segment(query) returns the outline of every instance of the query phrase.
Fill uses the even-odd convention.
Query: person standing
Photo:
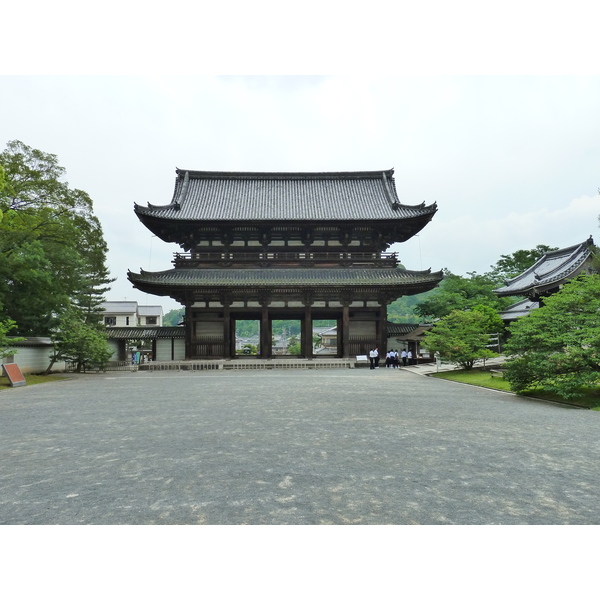
[[[375,356],[375,368],[378,369],[379,367],[379,354],[377,346],[374,350]]]
[[[413,365],[413,355],[411,350],[409,348],[407,355],[408,363],[409,365]]]
[[[375,351],[376,353],[375,349],[371,349],[369,353],[370,367],[370,368],[372,371],[375,367],[375,358],[376,356]]]
[[[405,367],[407,364],[407,352],[405,348],[404,348],[401,353],[402,365]]]

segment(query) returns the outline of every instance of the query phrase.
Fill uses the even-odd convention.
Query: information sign
[[[16,387],[26,385],[26,381],[18,365],[14,363],[4,364],[2,365],[4,373],[8,378],[10,382],[12,387]]]

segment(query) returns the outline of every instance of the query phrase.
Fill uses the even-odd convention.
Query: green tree
[[[22,335],[49,335],[55,327],[59,314],[73,306],[77,306],[91,322],[98,317],[98,306],[111,281],[106,266],[107,249],[100,224],[93,212],[93,204],[89,195],[80,190],[72,189],[62,179],[66,171],[58,164],[57,156],[33,149],[18,141],[11,141],[0,155],[0,165],[3,174],[0,189],[0,319],[9,318],[16,322],[17,332]]]
[[[441,285],[415,307],[415,313],[425,320],[430,321],[444,317],[453,311],[470,309],[477,305],[483,305],[488,306],[497,311],[502,310],[515,301],[513,298],[500,298],[493,293],[497,283],[487,275],[480,275],[474,272],[468,273],[468,277],[459,276],[446,271]]]
[[[164,315],[163,320],[163,326],[178,326],[182,320],[185,312],[184,308],[179,309],[174,309],[169,311]]]
[[[0,321],[0,360],[14,354],[18,351],[11,346],[16,342],[24,340],[24,338],[10,336],[9,338],[8,333],[17,325],[12,321],[8,319],[4,321]]]
[[[438,320],[430,331],[424,334],[424,345],[431,351],[439,354],[442,360],[458,365],[468,370],[472,369],[477,361],[496,356],[498,355],[488,349],[489,335],[488,327],[490,326],[489,315],[479,310],[462,311],[456,310]]]
[[[55,344],[55,353],[48,369],[49,372],[53,363],[58,360],[63,360],[74,363],[76,372],[84,371],[91,366],[102,367],[112,357],[112,351],[108,345],[103,327],[100,323],[92,324],[86,323],[80,310],[71,309],[64,312],[61,316],[57,332],[53,337]]]
[[[301,355],[301,345],[299,340],[297,336],[293,335],[288,341],[287,350],[288,354],[293,355]]]
[[[584,275],[568,283],[558,292],[544,300],[544,305],[512,324],[510,328],[511,335],[503,351],[512,357],[506,363],[506,377],[514,391],[521,392],[532,387],[540,387],[569,400],[582,395],[584,386],[597,386],[600,382],[600,275]]]

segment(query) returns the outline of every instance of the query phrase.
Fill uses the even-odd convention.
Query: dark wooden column
[[[272,351],[272,330],[268,307],[270,302],[264,298],[260,300],[262,309],[261,311],[260,334],[260,359],[267,359],[271,357]]]
[[[350,324],[349,301],[343,301],[342,315],[341,324],[342,322],[341,341],[341,354],[342,358],[350,358],[350,341],[349,336]],[[340,333],[338,330],[338,335]],[[338,343],[339,345],[339,338]]]
[[[379,317],[377,321],[377,329],[378,351],[380,357],[384,357],[387,353],[387,304],[384,299],[380,304],[379,313]]]
[[[231,328],[230,301],[224,299],[223,304],[223,357],[226,359],[230,359],[232,355],[231,346]]]
[[[301,338],[301,352],[304,357],[309,359],[313,359],[313,341],[312,343],[313,331],[312,308],[311,304],[305,304],[304,318],[302,323]]]
[[[186,302],[185,307],[185,358],[190,360],[193,356],[193,322],[192,318],[193,310],[190,302]]]

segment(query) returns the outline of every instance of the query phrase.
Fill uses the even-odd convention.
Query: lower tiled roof
[[[158,272],[147,272],[142,270],[140,274],[129,272],[128,277],[133,284],[147,284],[172,287],[230,287],[285,286],[335,286],[360,285],[373,286],[429,284],[436,285],[442,278],[442,272],[420,271],[412,271],[397,269],[329,269],[321,268],[303,269],[270,268],[265,269],[174,269]]]

